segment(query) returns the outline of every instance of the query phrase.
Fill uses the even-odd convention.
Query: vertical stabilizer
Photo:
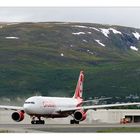
[[[83,71],[80,71],[80,73],[79,77],[75,91],[73,98],[82,98],[83,91],[83,87],[84,75]]]

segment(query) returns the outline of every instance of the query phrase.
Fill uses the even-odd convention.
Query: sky
[[[74,22],[97,23],[115,25],[119,25],[131,27],[140,28],[140,20],[139,15],[140,11],[140,7],[0,7],[0,22],[46,22],[51,21],[70,22]]]

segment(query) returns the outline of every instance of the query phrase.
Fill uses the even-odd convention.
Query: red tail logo
[[[83,71],[80,71],[79,79],[78,80],[76,88],[75,93],[73,97],[76,98],[82,98],[83,88],[84,75]]]

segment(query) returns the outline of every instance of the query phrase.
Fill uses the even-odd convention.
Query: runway
[[[64,124],[50,124],[40,125],[24,124],[0,124],[0,130],[1,132],[18,133],[94,133],[108,129],[115,128],[125,128],[123,127],[130,128],[140,128],[140,124],[138,123],[139,124],[135,123],[137,124],[127,124],[123,125],[119,124],[81,124],[77,125],[77,124],[72,125]]]
[[[87,117],[87,119],[79,124],[70,124],[70,119],[72,119],[70,115],[68,118],[67,118],[45,119],[45,125],[41,125],[37,124],[33,125],[29,123],[31,123],[31,118],[27,115],[25,115],[25,119],[23,121],[19,122],[14,122],[11,118],[11,113],[12,115],[13,111],[2,111],[1,109],[0,114],[0,132],[13,133],[95,133],[109,129],[116,128],[139,128],[135,131],[138,132],[140,132],[140,123],[121,124],[117,123],[106,123],[95,121],[90,120],[91,117]],[[94,115],[95,117],[95,114]]]

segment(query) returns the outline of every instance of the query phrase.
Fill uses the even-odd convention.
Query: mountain
[[[85,74],[84,93],[84,98],[105,96],[110,97],[110,96],[117,97],[125,97],[131,95],[135,95],[140,96],[140,29],[111,25],[106,25],[86,23],[74,23],[52,22],[40,22],[36,23],[0,23],[0,96],[12,98],[19,97],[28,97],[36,94],[50,96],[72,96],[74,92],[78,76],[80,70],[84,70]]]

